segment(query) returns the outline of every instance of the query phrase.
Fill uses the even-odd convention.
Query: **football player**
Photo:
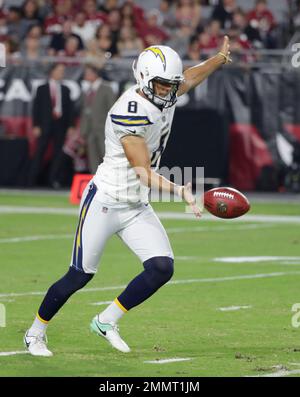
[[[193,195],[190,183],[183,186],[176,185],[156,172],[169,136],[177,98],[199,84],[222,65],[230,62],[229,39],[225,36],[219,53],[198,65],[183,71],[181,59],[175,51],[166,46],[153,46],[144,50],[133,65],[133,69],[137,84],[125,92],[116,102],[108,113],[105,128],[105,157],[92,180],[87,186],[81,199],[79,221],[74,241],[70,267],[66,274],[50,287],[37,313],[35,320],[24,336],[24,343],[31,354],[37,356],[51,356],[52,352],[47,347],[46,330],[49,322],[74,292],[82,288],[91,280],[97,271],[106,242],[112,235],[117,234],[124,242],[139,258],[143,265],[143,269],[114,300],[107,308],[92,319],[90,327],[96,334],[104,338],[115,348],[124,353],[129,352],[130,348],[120,336],[117,324],[124,314],[147,299],[172,277],[174,266],[174,255],[165,230],[148,201],[149,187],[179,195],[191,208],[196,217],[200,217],[201,213]]]

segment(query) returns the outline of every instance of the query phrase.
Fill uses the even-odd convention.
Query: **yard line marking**
[[[63,239],[67,239],[75,236],[73,235],[75,234],[63,234],[61,235],[42,235],[19,237],[6,238],[0,239],[0,244],[7,243],[15,243],[32,241],[49,240]]]
[[[192,358],[172,358],[170,359],[160,359],[154,360],[144,361],[144,363],[157,364],[163,364],[175,362],[179,362],[192,360]]]
[[[228,220],[218,218],[210,214],[205,213],[202,217],[203,220],[227,223],[242,222],[252,222],[275,223],[289,223],[300,224],[300,216],[286,215],[244,215],[243,217]],[[45,214],[66,215],[73,216],[79,214],[79,207],[73,208],[34,207],[14,206],[8,206],[4,205],[0,207],[0,213],[7,214]],[[193,214],[181,212],[156,211],[156,213],[160,219],[187,220],[200,221]]]
[[[0,352],[0,356],[9,356],[21,354],[27,354],[30,352],[26,351],[14,351],[10,352]]]
[[[275,224],[260,224],[240,225],[235,225],[237,224],[230,226],[231,225],[225,226],[221,226],[205,227],[207,226],[199,227],[186,227],[170,228],[166,228],[167,233],[177,233],[194,232],[198,232],[209,231],[214,232],[218,231],[241,230],[248,230],[266,228],[271,228],[275,226]]]
[[[292,271],[288,272],[278,272],[259,274],[243,275],[222,277],[212,278],[194,279],[176,280],[169,281],[166,285],[188,284],[191,283],[202,283],[219,282],[241,280],[247,280],[265,278],[279,277],[283,276],[296,275],[300,275],[300,271]],[[87,292],[96,292],[114,290],[124,289],[128,285],[120,285],[118,286],[101,287],[89,288],[84,288],[77,291],[78,293]],[[5,297],[33,296],[43,295],[47,292],[45,291],[42,292],[39,291],[35,292],[13,293],[4,293],[0,294],[0,298]]]
[[[217,309],[217,310],[224,311],[236,311],[242,309],[248,309],[253,307],[250,305],[246,305],[244,306],[236,306],[222,307]]]
[[[295,369],[297,370],[282,370],[275,372],[261,375],[247,376],[250,377],[282,377],[291,375],[300,374],[300,369]]]
[[[252,224],[248,225],[236,225],[232,227],[221,226],[209,227],[198,227],[170,228],[166,228],[166,231],[171,234],[174,233],[200,232],[205,231],[209,231],[214,232],[218,231],[239,230],[248,230],[262,228],[269,228],[275,226],[271,224],[269,225],[261,225]],[[55,235],[49,234],[51,235],[35,235],[29,236],[4,238],[0,238],[0,244],[29,242],[36,241],[51,240],[70,239],[74,238],[74,234],[67,234]]]
[[[275,223],[291,223],[300,224],[300,216],[286,215],[245,215],[241,217],[232,219],[221,219],[206,213],[202,215],[202,219],[208,221],[213,221],[226,223],[245,222],[252,222]],[[192,214],[171,212],[160,212],[158,211],[156,212],[160,219],[183,220],[189,220],[200,221]]]
[[[290,256],[248,256],[244,257],[218,257],[213,259],[214,262],[235,263],[253,263],[271,261],[300,261],[300,256],[294,256],[296,257]]]
[[[0,213],[7,214],[46,214],[67,215],[78,215],[80,209],[76,208],[67,208],[39,207],[33,207],[13,206],[0,206]]]
[[[198,256],[177,256],[176,255],[175,260],[181,260],[185,261],[192,260],[201,260],[200,258],[202,257]]]
[[[110,304],[114,301],[104,301],[100,302],[90,303],[90,305],[100,306],[101,305]]]

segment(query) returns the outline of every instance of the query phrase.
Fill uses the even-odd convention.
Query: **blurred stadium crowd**
[[[225,91],[220,95],[220,83],[217,77],[210,90],[210,99],[225,108],[237,127],[246,125],[247,131],[239,130],[237,150],[234,155],[230,152],[230,169],[236,169],[234,161],[240,161],[236,153],[243,153],[243,165],[247,156],[249,175],[261,172],[264,166],[273,168],[279,157],[273,143],[282,123],[281,117],[289,127],[293,128],[295,137],[285,136],[291,146],[296,147],[300,133],[298,129],[298,113],[295,100],[299,84],[296,75],[281,74],[276,70],[274,75],[268,74],[270,63],[281,65],[281,56],[291,43],[300,41],[300,0],[77,0],[0,0],[0,42],[5,44],[8,68],[1,68],[0,84],[2,88],[0,110],[0,186],[27,186],[46,185],[54,187],[69,186],[74,172],[94,172],[104,155],[104,125],[107,112],[130,79],[132,60],[147,46],[163,44],[174,48],[187,64],[204,60],[216,52],[225,34],[230,37],[231,55],[237,68],[227,79],[230,102]],[[199,91],[188,98],[189,103],[194,105],[198,112],[201,107],[211,107]],[[265,162],[262,161],[262,153],[253,151],[254,144],[249,146],[248,142],[260,142],[259,148],[264,147]],[[295,160],[297,180],[297,191],[300,191],[300,160]],[[257,73],[251,80],[243,79],[245,70]],[[51,159],[50,179],[45,170],[45,163]],[[255,176],[251,185],[237,187],[243,189],[255,189]],[[282,81],[286,76],[283,93],[277,88]],[[234,139],[233,129],[229,135],[232,148]],[[227,147],[225,142],[222,151],[227,154]],[[274,183],[272,189],[277,189],[278,183]],[[278,98],[284,98],[287,103],[283,103]],[[74,84],[77,95],[74,99]],[[202,106],[195,103],[203,100]],[[66,177],[56,178],[64,173]],[[219,123],[215,130],[222,128]]]
[[[223,34],[228,34],[231,40],[231,50],[237,54],[250,49],[273,49],[284,48],[291,36],[300,27],[300,2],[295,0],[270,1],[264,0],[151,0],[145,1],[123,0],[8,0],[3,2],[0,13],[0,41],[6,45],[8,57],[13,62],[21,58],[33,62],[45,56],[56,56],[80,58],[97,57],[98,61],[113,58],[134,58],[143,48],[155,44],[166,44],[175,49],[183,59],[196,61],[204,58],[218,47]]]

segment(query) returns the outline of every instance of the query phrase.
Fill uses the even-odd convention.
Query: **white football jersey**
[[[105,128],[105,154],[104,161],[98,167],[94,180],[99,190],[99,194],[103,202],[112,205],[128,205],[148,202],[149,188],[141,183],[136,175],[135,171],[130,164],[126,156],[120,139],[126,135],[131,135],[144,137],[151,157],[151,164],[154,169],[158,169],[162,153],[166,146],[169,137],[175,109],[175,105],[162,111],[147,99],[138,94],[138,86],[136,85],[127,90],[123,94],[115,103],[108,113]]]

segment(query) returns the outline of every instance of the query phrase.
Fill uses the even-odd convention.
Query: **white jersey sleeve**
[[[109,115],[111,119],[112,125],[113,130],[119,139],[127,135],[138,136],[145,137],[147,132],[149,128],[153,123],[149,119],[146,109],[141,104],[136,101],[133,101],[128,98],[124,97],[118,101],[111,111]]]

